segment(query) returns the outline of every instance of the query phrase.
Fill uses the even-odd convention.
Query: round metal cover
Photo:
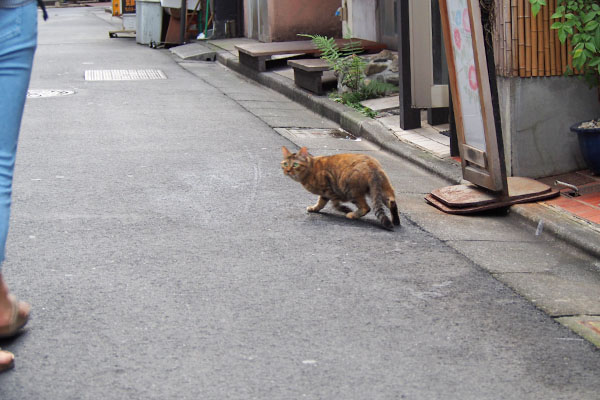
[[[76,92],[69,90],[63,90],[41,89],[31,89],[33,90],[28,90],[27,95],[28,98],[32,98],[51,97],[71,95]]]

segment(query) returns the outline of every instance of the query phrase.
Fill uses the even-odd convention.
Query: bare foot
[[[26,321],[28,318],[30,313],[31,307],[28,303],[16,300],[14,297],[9,295],[7,299],[2,299],[0,302],[0,332],[4,326],[6,327],[15,321]],[[14,315],[15,307],[14,302],[16,302],[16,309],[17,313],[16,316]]]
[[[28,303],[17,301],[15,297],[9,293],[8,288],[4,282],[0,273],[0,337],[5,338],[13,336],[26,324],[29,317],[31,307]]]
[[[3,372],[10,369],[14,367],[14,355],[10,352],[2,350],[0,350],[0,372]]]

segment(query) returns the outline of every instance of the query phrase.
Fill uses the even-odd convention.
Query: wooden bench
[[[294,81],[296,85],[300,87],[320,95],[324,93],[323,88],[323,84],[326,82],[335,81],[337,84],[337,78],[333,75],[333,71],[331,71],[331,76],[326,78],[326,81],[323,76],[324,72],[331,70],[330,64],[325,60],[312,58],[314,59],[308,59],[288,60],[288,65],[292,67],[294,72]]]
[[[306,54],[312,54],[317,55],[321,52],[316,48],[311,40],[304,40],[300,41],[275,42],[269,43],[254,43],[237,45],[234,47],[238,50],[240,63],[256,71],[263,72],[267,69],[266,64],[272,57],[277,55]],[[341,49],[349,42],[360,42],[360,46],[368,53],[378,52],[386,48],[385,44],[359,39],[336,39],[335,42]]]

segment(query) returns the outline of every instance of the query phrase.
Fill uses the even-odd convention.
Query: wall
[[[576,122],[597,117],[600,111],[596,90],[591,90],[578,78],[554,77],[528,79],[498,77],[498,88],[508,175],[536,178],[555,175],[586,168],[579,150],[576,134],[570,132],[569,127]]]
[[[269,32],[268,9],[268,0],[244,0],[244,33],[246,37],[256,39],[260,41],[269,41],[270,36]]]
[[[295,40],[307,40],[298,36],[297,33],[318,34],[334,37],[341,37],[341,20],[334,14],[340,5],[338,0],[304,0],[300,2],[296,0],[244,0],[244,17],[245,23],[244,32],[246,37],[257,39],[262,42],[288,41]]]
[[[318,34],[331,37],[342,37],[340,17],[335,16],[336,11],[340,5],[340,0],[268,0],[268,15],[270,31],[270,36],[267,41],[278,41],[307,40],[296,35],[299,33],[314,34]]]
[[[347,0],[348,12],[348,18],[349,20],[347,24],[351,32],[353,37],[368,40],[377,41],[377,29],[376,6],[376,0]],[[346,34],[346,30],[344,30],[344,34]]]

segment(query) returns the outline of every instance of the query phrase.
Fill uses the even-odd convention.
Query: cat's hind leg
[[[335,209],[345,214],[352,212],[352,209],[344,205],[339,201],[333,201],[333,205]]]
[[[364,196],[362,196],[357,198],[352,202],[357,205],[358,209],[352,212],[346,213],[346,217],[350,219],[356,219],[360,218],[365,215],[371,210]]]
[[[324,208],[327,203],[330,200],[322,196],[319,196],[319,198],[316,204],[312,206],[307,207],[307,211],[310,212],[318,212],[323,208]]]

